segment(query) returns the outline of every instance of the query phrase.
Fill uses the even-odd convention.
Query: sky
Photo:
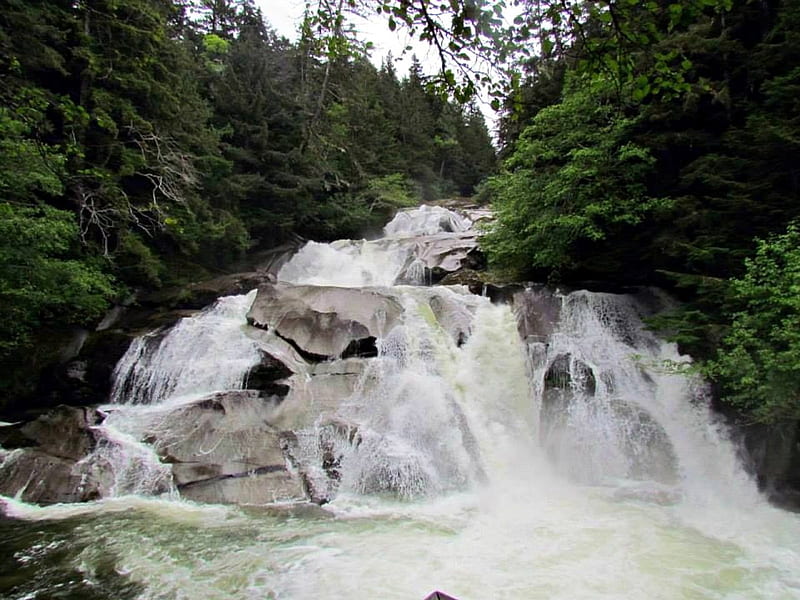
[[[304,0],[258,0],[257,4],[262,10],[269,23],[273,27],[282,35],[292,39],[296,38],[296,33],[299,22],[302,17],[304,4]]]
[[[362,19],[357,22],[357,26],[364,41],[372,41],[375,46],[371,59],[378,67],[387,53],[391,51],[397,61],[400,74],[404,71],[403,67],[410,64],[412,52],[403,57],[403,49],[409,45],[413,46],[413,51],[423,63],[430,62],[430,70],[434,69],[437,65],[432,60],[432,53],[427,44],[416,42],[399,30],[395,32],[390,31],[387,24],[376,15],[373,19]],[[261,7],[264,15],[272,27],[276,29],[278,33],[293,40],[297,38],[297,30],[303,14],[304,6],[304,0],[256,0],[256,4]]]
[[[387,23],[376,15],[371,20],[362,19],[356,24],[364,41],[372,41],[375,47],[371,55],[372,62],[379,67],[386,55],[391,52],[395,60],[396,71],[401,78],[406,74],[411,64],[411,55],[416,55],[426,73],[431,74],[435,73],[439,67],[438,56],[428,44],[414,40],[400,28],[393,32],[389,30]],[[269,23],[279,34],[292,40],[296,39],[305,4],[303,0],[255,0]],[[488,97],[480,97],[478,104],[491,131],[497,126],[497,114],[490,108]],[[412,46],[412,51],[404,52],[406,46]]]

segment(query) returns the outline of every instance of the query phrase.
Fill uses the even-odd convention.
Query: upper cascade
[[[422,205],[416,208],[399,212],[395,216],[384,228],[384,235],[390,237],[425,235],[432,235],[443,232],[452,233],[466,232],[472,228],[472,221],[446,208],[437,206]]]
[[[339,240],[329,244],[309,242],[283,266],[276,276],[279,281],[293,284],[346,287],[388,287],[399,283],[410,284],[425,284],[431,270],[438,268],[446,272],[456,271],[477,245],[476,234],[471,230],[472,220],[443,207],[423,205],[419,207],[399,212],[384,229],[385,237],[374,240]]]

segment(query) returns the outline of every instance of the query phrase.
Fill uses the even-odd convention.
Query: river
[[[689,360],[645,329],[641,319],[665,300],[654,290],[632,296],[575,291],[562,293],[534,286],[515,292],[513,303],[495,302],[457,286],[425,286],[425,247],[408,241],[424,235],[463,241],[473,234],[469,218],[425,207],[397,216],[380,240],[309,244],[278,272],[281,285],[376,289],[403,309],[396,323],[376,338],[377,357],[360,358],[360,376],[345,396],[295,432],[305,463],[329,488],[324,506],[285,500],[266,505],[241,506],[192,502],[181,497],[166,466],[142,438],[156,418],[211,391],[246,388],[248,371],[260,358],[246,315],[256,294],[224,298],[163,336],[138,339],[120,363],[103,428],[116,442],[102,459],[115,464],[114,490],[97,502],[40,507],[3,498],[5,517],[0,523],[0,598],[285,599],[338,598],[420,599],[437,589],[462,600],[619,598],[704,599],[800,598],[800,517],[767,504],[741,465],[724,426],[712,416],[703,384],[664,367]],[[335,439],[336,477],[326,477],[316,442],[332,416],[358,431]],[[288,405],[295,401],[314,371],[295,356]],[[523,321],[549,312],[554,316],[546,326],[528,327]]]

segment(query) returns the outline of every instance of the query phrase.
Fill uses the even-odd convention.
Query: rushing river
[[[711,418],[702,384],[668,372],[662,365],[684,361],[673,346],[644,331],[641,320],[658,294],[634,297],[592,293],[547,294],[546,303],[558,315],[547,334],[520,336],[528,304],[542,301],[543,290],[531,289],[516,296],[513,308],[455,287],[407,285],[426,281],[413,236],[469,237],[470,222],[453,214],[425,209],[398,216],[380,241],[307,245],[277,276],[288,285],[367,287],[386,290],[403,308],[403,321],[377,340],[378,356],[366,359],[361,382],[336,406],[336,417],[359,425],[360,444],[344,447],[336,489],[325,506],[285,502],[262,506],[208,505],[181,500],[158,456],[141,439],[141,430],[161,411],[211,390],[245,388],[248,369],[260,359],[244,318],[255,294],[225,298],[192,319],[184,319],[165,336],[139,338],[120,363],[105,428],[114,440],[117,479],[112,497],[92,503],[38,507],[5,498],[6,519],[0,521],[0,598],[307,599],[317,598],[420,599],[437,588],[461,600],[620,598],[800,598],[800,518],[766,504],[741,466],[723,427]],[[314,434],[320,423],[297,431],[299,440]],[[294,387],[302,386],[304,367],[295,365]]]

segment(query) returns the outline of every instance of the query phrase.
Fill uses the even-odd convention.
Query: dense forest
[[[369,49],[346,31],[321,36],[308,18],[296,43],[278,36],[252,0],[9,1],[0,10],[0,374],[5,393],[31,374],[23,366],[47,360],[54,335],[73,326],[95,324],[109,306],[134,292],[210,276],[250,250],[273,247],[291,238],[336,239],[379,228],[396,208],[447,195],[467,195],[495,166],[495,151],[481,113],[469,102],[455,103],[430,85],[416,59],[407,73],[398,75],[391,56],[377,69],[368,56]]]

